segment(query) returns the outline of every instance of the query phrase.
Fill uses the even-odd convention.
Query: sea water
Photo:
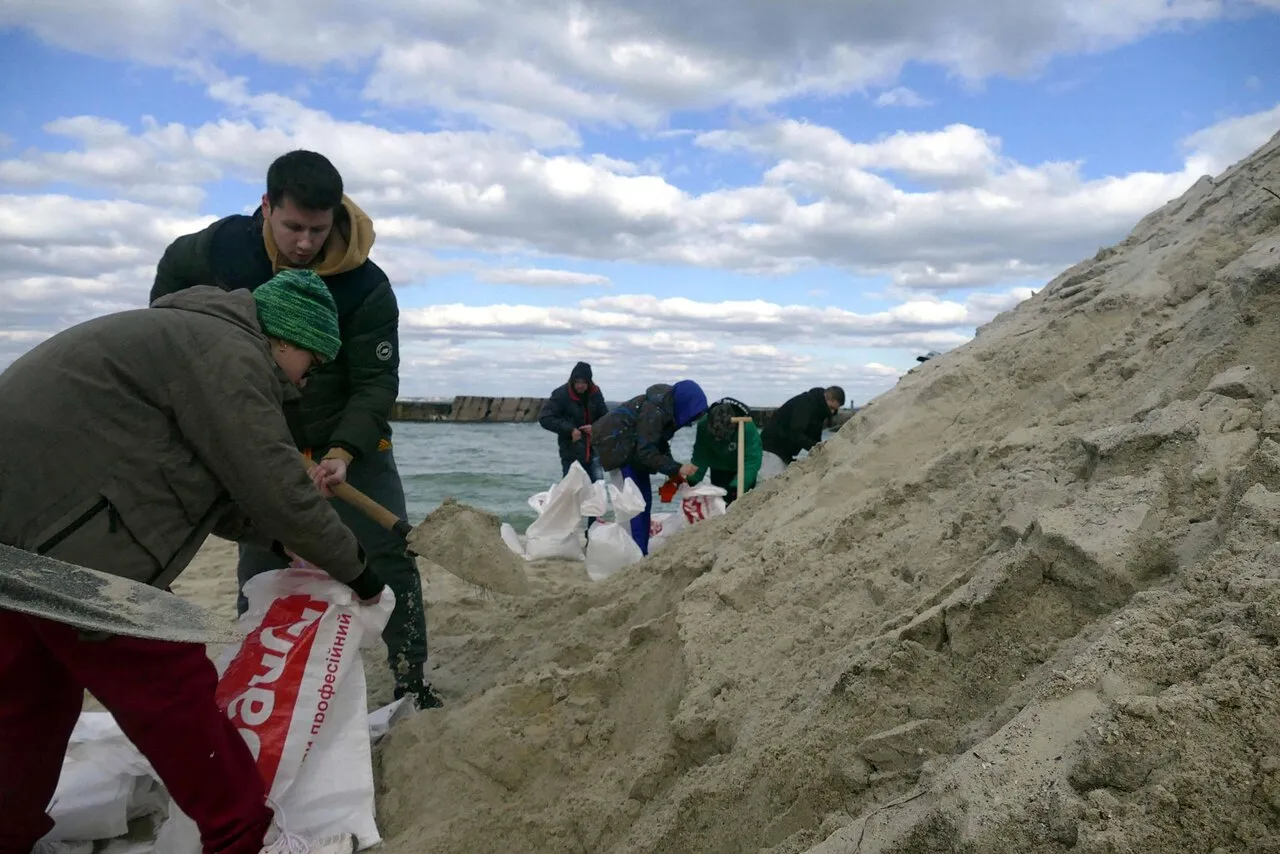
[[[415,423],[399,422],[393,424],[393,449],[406,494],[409,522],[415,525],[446,498],[491,511],[522,533],[537,515],[527,502],[531,496],[549,489],[562,478],[556,436],[535,423],[498,424]],[[695,432],[691,426],[676,433],[671,449],[677,461],[689,461]],[[654,479],[655,490],[664,478],[660,476]]]

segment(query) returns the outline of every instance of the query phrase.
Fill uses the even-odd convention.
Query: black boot
[[[426,679],[419,678],[396,686],[394,694],[395,699],[399,699],[407,694],[411,696],[417,709],[422,710],[433,708],[439,708],[443,706],[443,701]]]

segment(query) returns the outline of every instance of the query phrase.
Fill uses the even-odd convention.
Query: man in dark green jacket
[[[726,489],[725,504],[730,504],[743,493],[755,487],[762,460],[762,444],[759,430],[753,421],[743,423],[744,449],[744,474],[745,486],[738,484],[738,425],[733,422],[734,417],[751,418],[750,407],[734,398],[724,398],[711,405],[706,416],[697,423],[691,461],[699,470],[687,480],[689,484],[695,485],[708,475],[713,485]]]
[[[398,305],[387,276],[368,256],[375,238],[371,219],[344,194],[341,176],[329,160],[316,152],[297,150],[281,156],[270,166],[260,209],[251,216],[234,214],[172,242],[159,262],[150,300],[187,288],[207,284],[228,290],[255,289],[283,268],[309,268],[319,275],[331,291],[339,313],[341,348],[338,358],[312,372],[297,404],[285,411],[295,443],[318,462],[312,477],[321,488],[346,481],[404,519],[407,515],[403,488],[392,453],[389,414],[399,391]],[[439,706],[441,702],[425,677],[427,635],[421,581],[414,562],[398,539],[351,507],[335,499],[333,507],[360,542],[372,567],[395,592],[396,606],[383,634],[396,684],[395,696],[412,695],[420,708]],[[284,566],[277,554],[242,544],[238,569],[241,587],[250,576]],[[248,605],[241,594],[237,605],[242,613]]]

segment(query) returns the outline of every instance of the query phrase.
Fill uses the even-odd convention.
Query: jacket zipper
[[[106,497],[102,497],[100,500],[74,520],[36,548],[36,553],[42,555],[53,549],[105,508],[114,516],[115,511]],[[115,530],[115,523],[113,518],[111,531]]]

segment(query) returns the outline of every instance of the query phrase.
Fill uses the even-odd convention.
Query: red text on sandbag
[[[681,505],[683,514],[688,522],[692,524],[707,519],[707,504],[706,499],[700,496],[691,498],[683,498]]]
[[[255,757],[262,778],[269,788],[280,764],[319,621],[330,604],[305,594],[282,597],[272,603],[259,626],[249,633],[219,682],[216,696],[219,705],[234,723]]]
[[[333,644],[324,659],[325,667],[324,677],[318,689],[319,696],[310,731],[312,738],[308,742],[304,756],[309,752],[325,721],[329,707],[337,691],[336,686],[339,676],[350,628],[352,617],[348,612],[338,615],[336,632]]]

